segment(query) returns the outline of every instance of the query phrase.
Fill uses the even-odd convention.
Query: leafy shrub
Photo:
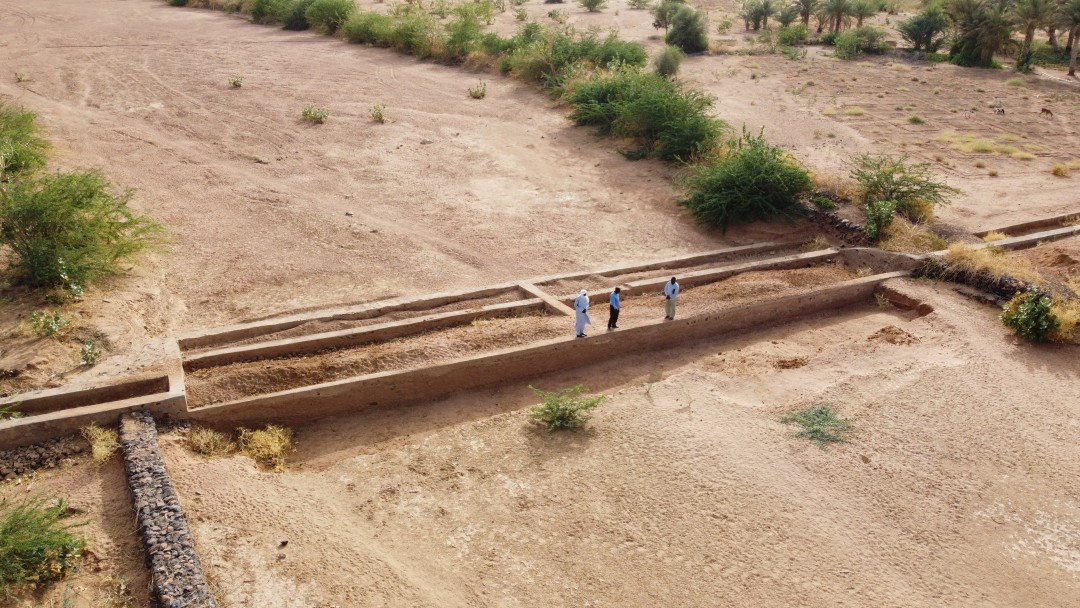
[[[620,40],[614,33],[601,40],[596,30],[581,34],[555,31],[541,27],[537,24],[526,24],[514,39],[512,51],[507,62],[510,72],[526,81],[537,82],[554,91],[559,90],[570,76],[580,72],[582,67],[594,66],[604,68],[615,65],[626,67],[639,67],[647,64],[648,56],[641,44]]]
[[[1059,322],[1052,312],[1052,300],[1050,296],[1037,290],[1033,290],[1018,295],[1009,301],[1000,317],[1003,323],[1018,335],[1032,342],[1038,343],[1046,341],[1050,334],[1057,331]]]
[[[272,6],[274,0],[252,0],[250,12],[253,22],[258,23],[263,23],[267,21],[267,19],[273,18]]]
[[[8,246],[12,257],[12,269],[28,284],[35,287],[68,287],[88,284],[99,276],[118,272],[120,262],[133,256],[157,241],[162,232],[161,227],[146,216],[139,215],[128,207],[131,191],[116,195],[109,193],[110,183],[96,172],[74,172],[47,175],[21,180],[0,192],[0,244]]]
[[[589,12],[598,12],[607,7],[607,0],[578,0],[578,3]]]
[[[276,21],[282,24],[283,29],[296,31],[307,30],[311,25],[306,16],[306,12],[316,0],[274,0],[271,6],[271,10]]]
[[[229,81],[232,88],[241,88],[243,84],[244,77],[239,75],[234,75]]]
[[[654,61],[656,72],[662,76],[670,78],[676,75],[685,56],[683,52],[678,48],[670,45],[666,45],[663,51],[658,55]]]
[[[16,410],[18,409],[19,403],[9,403],[9,404],[0,406],[0,421],[7,420],[15,420],[23,417],[23,413]]]
[[[302,118],[303,118],[315,124],[323,124],[329,116],[329,112],[324,108],[320,108],[310,104],[302,110]]]
[[[866,223],[864,230],[871,239],[879,239],[885,230],[893,221],[897,208],[897,203],[893,200],[872,200],[865,203],[864,208],[867,216]]]
[[[37,311],[31,312],[31,327],[34,334],[40,338],[51,338],[60,336],[70,325],[70,321],[64,318],[62,314],[58,311],[52,313]]]
[[[835,39],[836,57],[845,60],[853,59],[861,53],[882,53],[888,50],[888,46],[885,40],[886,32],[882,29],[871,26],[862,26],[839,34]]]
[[[853,158],[851,174],[859,183],[863,190],[865,203],[887,200],[896,202],[896,211],[915,222],[927,221],[932,218],[934,207],[948,203],[959,191],[936,179],[929,164],[909,164],[906,157],[895,157],[888,155],[863,155]]]
[[[832,210],[837,207],[837,203],[831,199],[826,196],[817,196],[812,199],[813,204],[820,209],[825,210]]]
[[[679,184],[686,194],[686,198],[682,201],[699,220],[711,226],[726,230],[730,224],[794,215],[797,197],[810,190],[811,182],[808,172],[789,154],[778,147],[769,145],[761,134],[754,136],[744,131],[741,137],[730,142],[726,153],[687,169]]]
[[[92,367],[97,364],[101,356],[101,352],[96,346],[95,342],[92,340],[87,340],[80,346],[80,362],[82,366],[87,368]]]
[[[486,97],[486,93],[487,89],[485,82],[481,80],[478,84],[468,89],[468,92],[471,98],[476,99],[482,99]]]
[[[925,119],[917,115],[912,115],[906,120],[911,124],[920,125],[925,123]]]
[[[640,10],[645,10],[649,8],[651,4],[649,0],[629,0],[628,5],[631,9]]]
[[[570,118],[580,125],[598,125],[602,133],[636,140],[640,146],[640,156],[651,156],[671,161],[679,160],[686,161],[708,152],[714,148],[725,126],[723,122],[709,115],[713,100],[700,91],[686,90],[656,73],[645,73],[628,70],[597,73],[586,79],[575,82],[565,96],[574,108]]]
[[[579,385],[557,392],[548,392],[529,386],[534,393],[543,400],[542,404],[529,409],[529,417],[547,426],[550,431],[581,428],[590,418],[590,412],[601,404],[604,399],[603,395],[582,396],[586,390],[584,386]]]
[[[784,46],[792,46],[804,42],[808,39],[808,27],[802,24],[798,24],[793,26],[785,26],[780,28],[777,34],[777,43]]]
[[[372,119],[376,122],[381,123],[385,123],[386,118],[385,117],[383,104],[376,102],[373,106],[370,112]]]
[[[934,4],[929,6],[917,15],[899,23],[897,28],[902,38],[910,44],[915,51],[924,50],[935,54],[946,41],[945,35],[949,27],[949,21],[943,10],[939,5]]]
[[[803,428],[795,436],[804,437],[818,443],[822,447],[830,443],[846,442],[846,433],[850,431],[851,426],[848,420],[839,418],[836,411],[827,403],[816,407],[805,408],[791,413],[782,418],[782,423],[795,424]]]
[[[112,428],[104,428],[92,423],[80,429],[81,435],[91,444],[91,454],[93,462],[98,465],[106,463],[119,448],[119,440],[117,430]]]
[[[75,569],[77,559],[86,544],[84,538],[74,533],[74,529],[86,525],[85,521],[65,522],[69,509],[64,501],[46,501],[41,498],[29,498],[16,503],[6,499],[0,500],[0,597],[5,596],[17,586],[26,585],[42,585],[61,578]]]
[[[45,165],[48,143],[41,135],[41,130],[36,121],[36,114],[6,104],[0,101],[0,183],[9,180],[16,174],[35,171]]]
[[[187,4],[188,0],[168,0],[168,4],[171,6],[175,6],[180,7],[184,6]]]
[[[685,4],[685,0],[661,0],[653,6],[652,11],[654,18],[653,27],[657,29],[663,29],[667,32],[672,24],[675,15]]]
[[[346,40],[351,43],[370,44],[375,45],[388,38],[387,33],[392,27],[392,18],[384,14],[373,12],[358,12],[349,18],[343,27],[343,33]]]
[[[717,33],[721,35],[727,34],[733,26],[733,22],[729,19],[723,19],[717,26]]]
[[[287,463],[287,455],[294,450],[293,439],[293,434],[290,429],[274,425],[267,425],[264,429],[254,430],[242,428],[238,430],[239,436],[238,441],[241,451],[262,467],[275,471],[283,471]]]
[[[672,17],[670,30],[665,37],[665,42],[669,45],[674,46],[689,54],[703,52],[708,50],[708,28],[707,17],[705,13],[682,4]]]
[[[392,25],[387,31],[383,32],[383,37],[376,43],[381,46],[387,46],[412,55],[421,59],[432,57],[444,42],[444,31],[436,18],[422,9],[419,4],[407,4],[400,6],[391,13]]]
[[[568,11],[562,10],[551,10],[547,15],[551,20],[557,23],[562,24],[566,24],[569,18],[569,14]]]
[[[839,33],[837,32],[825,32],[820,38],[821,44],[828,46],[835,46]]]
[[[332,35],[343,26],[356,9],[355,0],[314,0],[305,11],[305,19],[317,29]]]
[[[519,8],[514,11],[515,20],[520,21],[524,21],[528,19],[528,13],[527,9],[523,8]]]

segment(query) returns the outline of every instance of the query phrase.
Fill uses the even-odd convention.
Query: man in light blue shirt
[[[589,306],[589,298],[585,289],[581,289],[579,295],[574,302],[574,306],[576,314],[576,322],[575,326],[577,339],[586,337],[585,330],[585,325],[592,323],[587,313]]]
[[[674,320],[676,309],[676,303],[680,290],[680,286],[676,281],[676,277],[672,277],[669,282],[664,285],[663,293],[666,298],[666,313],[665,320]]]
[[[621,288],[617,286],[610,295],[609,319],[607,327],[608,330],[616,329],[621,307],[621,302],[620,300]]]

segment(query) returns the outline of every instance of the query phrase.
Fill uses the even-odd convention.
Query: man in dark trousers
[[[612,330],[617,328],[617,323],[621,307],[621,302],[620,297],[621,291],[621,287],[616,287],[610,295],[609,320],[607,326],[607,330]]]

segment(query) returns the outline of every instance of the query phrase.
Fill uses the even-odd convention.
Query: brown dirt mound
[[[791,369],[803,367],[808,363],[808,359],[805,357],[793,357],[791,358],[782,358],[778,359],[773,362],[774,367],[781,369]]]
[[[883,341],[891,344],[906,345],[915,344],[920,342],[919,338],[895,326],[890,325],[879,330],[867,338],[868,341]]]

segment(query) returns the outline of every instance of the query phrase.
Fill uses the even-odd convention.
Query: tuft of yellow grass
[[[884,229],[879,244],[880,248],[887,251],[920,254],[943,250],[949,246],[948,240],[934,233],[924,224],[914,224],[902,217],[896,216],[890,224]]]
[[[1028,152],[1020,151],[1016,151],[1011,153],[1012,158],[1019,160],[1029,161],[1035,159],[1036,157],[1035,155]]]
[[[209,428],[196,426],[191,428],[188,434],[187,439],[188,446],[196,453],[208,456],[220,456],[228,454],[236,450],[236,446],[227,434]]]
[[[984,236],[982,238],[984,242],[994,242],[1002,240],[1009,238],[1005,233],[996,231],[988,233]]]
[[[832,107],[827,107],[822,109],[822,114],[828,116],[836,115],[838,113],[837,112],[836,108]]]
[[[1025,82],[1022,78],[1016,77],[1006,79],[1005,83],[1007,86],[1016,87],[1025,87]]]
[[[274,425],[268,425],[262,429],[254,430],[243,428],[238,429],[239,435],[239,443],[241,451],[261,466],[274,471],[282,471],[286,468],[288,454],[294,450],[293,441],[293,434],[291,429]]]
[[[1001,248],[989,247],[977,249],[968,244],[958,243],[949,247],[944,259],[948,264],[955,268],[975,273],[984,271],[996,278],[1007,276],[1036,285],[1045,285],[1046,281],[1028,260],[1012,255],[1008,251]]]
[[[1052,175],[1060,177],[1069,177],[1071,173],[1070,169],[1067,165],[1063,164],[1059,164],[1052,167],[1051,170]]]
[[[830,243],[824,235],[817,235],[812,239],[803,244],[802,251],[807,252],[817,251],[831,248]]]
[[[866,114],[866,112],[863,108],[859,107],[844,108],[844,114],[848,116],[861,116]]]
[[[80,429],[81,436],[91,444],[91,454],[93,462],[97,465],[101,465],[109,461],[114,453],[118,450],[119,446],[118,434],[116,430],[111,428],[104,428],[92,423]]]
[[[816,189],[828,194],[833,200],[853,200],[861,195],[857,182],[848,176],[835,173],[825,173],[813,172],[811,176],[811,180]]]
[[[1080,170],[1080,159],[1074,159],[1065,163],[1066,167],[1071,170]]]
[[[1057,329],[1048,336],[1050,340],[1058,342],[1080,342],[1080,300],[1075,299],[1053,298],[1051,306],[1051,313],[1057,318],[1059,325]]]

